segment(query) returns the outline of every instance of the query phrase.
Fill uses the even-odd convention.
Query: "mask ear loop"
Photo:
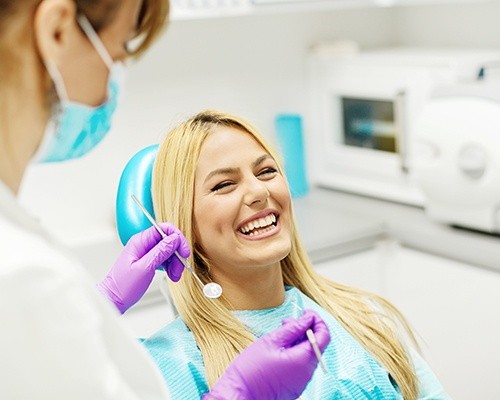
[[[96,32],[85,15],[79,14],[77,17],[77,21],[81,28],[87,36],[89,40],[99,55],[110,71],[114,65],[114,61],[106,48]]]
[[[53,104],[53,108],[52,113],[56,115],[61,114],[62,110],[62,103],[69,102],[69,98],[66,89],[63,78],[56,65],[53,61],[46,59],[48,60],[43,60],[45,67],[53,82],[59,101]],[[60,122],[58,117],[54,120],[49,120],[48,124],[52,124],[50,130],[56,132],[56,136],[59,137],[59,132],[58,128]],[[48,146],[50,140],[48,136],[44,135],[42,142],[39,147],[39,149],[43,149]],[[45,150],[38,150],[38,154],[43,154]],[[35,160],[36,163],[36,157]]]
[[[65,102],[70,101],[65,87],[64,81],[61,74],[53,61],[46,59],[44,62],[46,68],[54,84],[56,92],[61,102]]]

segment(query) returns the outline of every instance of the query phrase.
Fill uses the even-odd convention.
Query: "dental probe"
[[[310,343],[321,367],[324,373],[325,373],[329,372],[324,362],[321,351],[320,350],[313,332],[310,328],[306,331],[306,335]],[[303,310],[296,302],[292,302],[292,306],[293,305],[301,312],[303,312]]]
[[[209,283],[205,285],[203,282],[184,258],[176,251],[174,253],[188,271],[190,271],[203,288],[203,292],[206,297],[213,299],[220,297],[222,293],[222,287],[218,284],[214,282]],[[167,236],[160,227],[154,219],[146,209],[137,198],[135,195],[131,195],[132,198],[136,203],[147,218],[160,234],[163,238],[167,237]]]
[[[322,357],[320,350],[313,332],[310,328],[306,332],[306,334],[310,342],[316,356],[321,367],[323,371],[323,372],[327,373],[328,371]]]

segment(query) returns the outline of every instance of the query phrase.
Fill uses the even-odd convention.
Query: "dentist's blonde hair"
[[[297,288],[332,314],[355,339],[386,368],[397,383],[405,399],[418,399],[418,381],[409,355],[398,333],[398,327],[403,326],[412,340],[416,342],[411,330],[403,316],[394,306],[380,296],[334,282],[321,276],[315,272],[302,245],[292,215],[292,244],[290,253],[281,262],[284,283]],[[202,145],[209,134],[219,126],[233,127],[248,133],[279,163],[279,157],[250,124],[241,118],[219,111],[208,110],[199,113],[171,130],[159,148],[153,171],[153,199],[155,214],[158,220],[172,222],[184,233],[193,252],[189,261],[205,283],[210,281],[210,262],[196,242],[196,223],[193,219],[195,172]],[[256,338],[230,313],[223,298],[216,300],[206,300],[192,274],[184,273],[180,281],[170,286],[172,297],[181,317],[192,332],[203,356],[209,386],[214,384],[237,354],[253,342]]]

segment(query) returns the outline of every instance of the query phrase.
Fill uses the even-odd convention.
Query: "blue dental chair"
[[[135,195],[138,199],[154,218],[154,214],[151,193],[152,169],[159,145],[152,145],[143,149],[134,155],[127,163],[121,175],[118,188],[116,200],[116,223],[119,236],[123,246],[127,243],[131,236],[145,229],[149,228],[152,225],[134,201],[131,196]]]
[[[137,152],[127,163],[121,175],[118,187],[116,201],[116,224],[118,233],[123,246],[127,243],[131,236],[141,231],[151,227],[151,223],[143,213],[139,207],[130,196],[134,195],[154,218],[154,214],[151,191],[152,179],[152,170],[158,149],[158,145],[151,145]],[[175,317],[179,314],[174,306],[169,292],[166,273],[163,272],[164,276],[161,277],[159,285],[160,289]],[[163,271],[162,266],[157,269]]]

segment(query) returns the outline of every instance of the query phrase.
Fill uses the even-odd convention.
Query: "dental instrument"
[[[219,298],[222,294],[222,287],[218,284],[214,282],[209,283],[205,284],[203,282],[184,258],[175,250],[174,254],[181,262],[187,270],[193,274],[193,275],[202,287],[203,293],[207,298],[214,299]],[[131,195],[132,198],[136,203],[147,218],[160,234],[164,238],[167,236],[160,227],[151,215],[141,203],[135,195]]]
[[[320,366],[324,373],[328,373],[328,370],[322,356],[322,354],[318,346],[316,339],[312,330],[313,329],[309,329],[306,331],[306,335],[312,347]],[[294,302],[291,303],[301,312],[304,310],[299,306],[299,305]]]
[[[327,373],[328,371],[326,366],[322,357],[322,355],[316,341],[316,337],[315,337],[313,332],[310,328],[306,331],[306,335],[312,347],[320,365],[323,371],[323,372]]]

